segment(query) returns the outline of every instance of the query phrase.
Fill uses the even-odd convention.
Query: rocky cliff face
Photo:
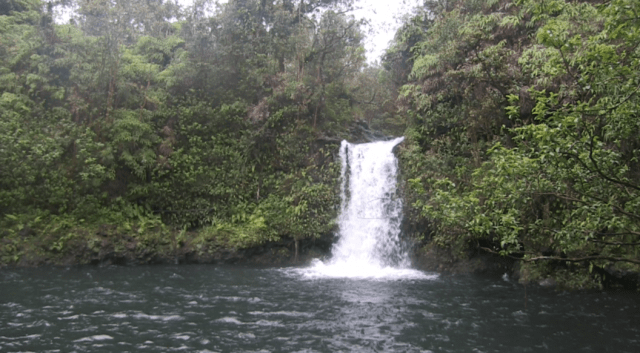
[[[372,130],[366,121],[356,121],[353,125],[349,130],[350,136],[349,142],[356,143],[365,143],[369,142],[390,140],[395,138],[398,136],[389,136],[380,131]]]

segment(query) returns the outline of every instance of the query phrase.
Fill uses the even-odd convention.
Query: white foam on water
[[[398,168],[397,161],[392,149],[404,140],[404,136],[390,141],[384,141],[362,144],[353,144],[342,140],[340,155],[342,164],[341,179],[341,211],[338,219],[339,229],[339,239],[332,249],[332,258],[326,262],[316,261],[308,268],[293,270],[305,278],[342,278],[388,280],[409,279],[435,279],[438,275],[432,275],[410,268],[410,259],[400,240],[400,224],[402,220],[402,200],[396,193],[397,172]]]
[[[72,341],[75,342],[85,342],[100,341],[111,340],[114,338],[108,335],[95,335],[93,336],[86,337]]]
[[[0,340],[16,340],[33,339],[38,338],[42,336],[41,334],[31,334],[33,335],[29,335],[14,337],[10,337],[0,336]]]
[[[147,319],[155,321],[170,321],[181,320],[185,319],[181,316],[179,315],[150,315],[143,313],[137,313],[133,315],[130,315],[130,317],[138,319]]]
[[[62,317],[58,317],[58,320],[75,320],[81,317],[79,316],[81,315],[71,315],[73,316]]]
[[[228,323],[239,325],[243,325],[244,323],[240,321],[235,317],[225,317],[221,318],[214,321]]]
[[[388,266],[384,267],[372,265],[367,263],[339,262],[333,263],[330,262],[326,264],[318,260],[314,260],[309,268],[298,270],[298,273],[307,279],[336,278],[359,279],[380,280],[384,281],[391,280],[407,280],[416,279],[429,280],[438,278],[438,274],[427,274],[421,271],[409,268],[399,268]]]
[[[252,312],[247,313],[251,315],[272,316],[276,316],[297,317],[311,317],[315,314],[302,312],[292,311],[278,311],[270,312],[256,311],[252,311]]]

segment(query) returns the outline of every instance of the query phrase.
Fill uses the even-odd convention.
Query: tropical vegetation
[[[364,124],[390,135],[406,135],[399,152],[407,221],[416,231],[409,235],[426,249],[443,248],[458,260],[485,253],[517,261],[523,281],[553,278],[564,287],[632,286],[626,279],[640,272],[640,2],[630,0],[427,0],[405,19],[379,65],[367,63],[364,47],[365,22],[351,16],[352,0],[230,0],[223,4],[201,0],[186,8],[171,0],[6,0],[0,6],[0,263],[35,263],[88,262],[107,251],[117,254],[129,251],[142,258],[156,254],[176,254],[186,245],[202,254],[279,242],[297,250],[298,243],[333,233],[338,202],[338,143]],[[54,21],[60,9],[75,9],[66,22]]]
[[[535,0],[463,1],[434,1],[404,25],[388,55],[388,67],[401,78],[400,97],[407,120],[408,143],[402,154],[415,219],[426,218],[431,226],[422,235],[436,245],[449,249],[460,257],[480,252],[496,254],[518,260],[521,265],[520,274],[525,279],[553,278],[567,287],[598,287],[611,284],[625,284],[624,277],[640,270],[640,164],[640,115],[640,3],[631,0],[589,1]]]
[[[350,3],[336,0],[278,1],[239,0],[220,5],[210,1],[196,1],[192,7],[183,8],[173,1],[70,1],[8,0],[0,4],[0,234],[2,263],[33,262],[89,261],[106,248],[117,254],[129,249],[141,256],[158,253],[171,254],[187,242],[201,252],[212,252],[219,248],[240,249],[275,241],[313,239],[333,231],[339,167],[333,158],[353,116],[365,116],[356,102],[370,93],[358,88],[357,81],[365,62],[361,22],[343,13]],[[56,10],[76,9],[65,24],[55,22]]]

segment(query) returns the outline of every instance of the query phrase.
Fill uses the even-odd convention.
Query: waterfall
[[[339,228],[338,239],[332,250],[332,258],[325,262],[315,261],[310,268],[303,270],[304,274],[309,277],[387,278],[423,278],[427,276],[421,272],[409,268],[410,262],[407,252],[402,246],[400,235],[400,225],[402,218],[402,201],[396,191],[397,173],[397,160],[392,151],[395,146],[404,140],[404,136],[393,140],[361,144],[353,144],[342,140],[340,155],[342,164],[341,179],[341,207],[338,222]]]
[[[402,200],[396,195],[397,161],[391,149],[404,139],[399,138],[394,140],[362,144],[351,144],[346,141],[342,142],[340,153],[342,168],[341,198],[342,202],[339,220],[339,239],[333,250],[333,261],[347,263],[361,267],[366,265],[406,267],[410,264],[406,252],[402,251],[399,237],[402,206]]]

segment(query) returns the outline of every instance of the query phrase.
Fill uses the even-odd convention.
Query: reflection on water
[[[361,347],[366,347],[376,351],[405,351],[412,346],[398,341],[394,338],[402,336],[403,330],[415,325],[412,320],[407,320],[410,314],[405,301],[407,297],[403,291],[406,287],[394,281],[379,282],[371,281],[344,281],[336,291],[342,303],[336,319],[337,326],[341,328],[332,341],[333,347],[340,350]]]
[[[294,269],[284,270],[202,266],[163,266],[127,268],[25,269],[0,271],[0,351],[5,352],[145,352],[337,352],[570,352],[579,351],[608,352],[635,352],[640,342],[640,301],[637,294],[591,293],[557,293],[529,287],[525,307],[524,290],[519,284],[499,279],[471,277],[389,280],[358,280],[339,278],[311,279]]]

